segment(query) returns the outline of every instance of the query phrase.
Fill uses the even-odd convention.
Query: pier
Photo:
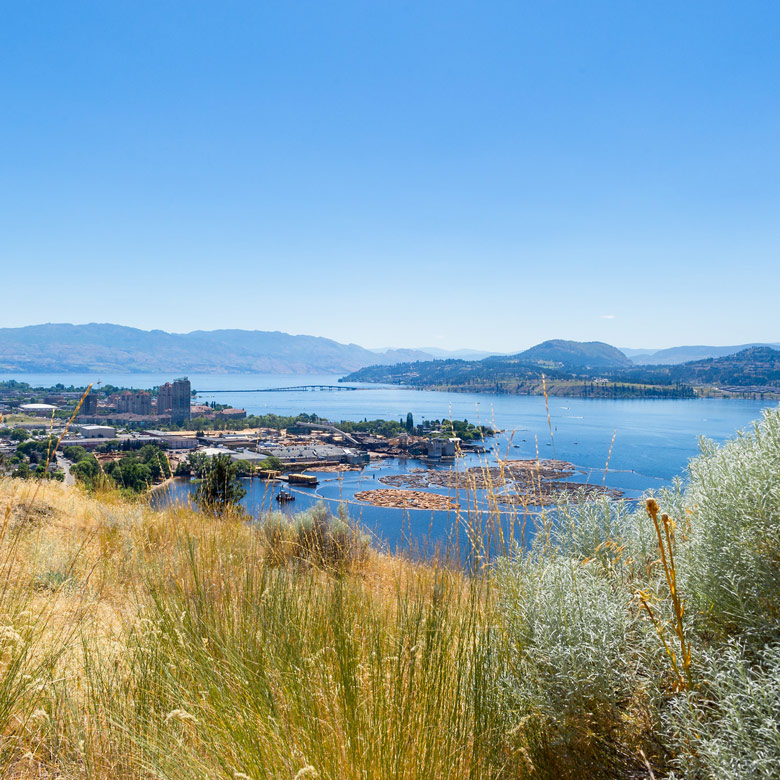
[[[354,387],[342,385],[302,385],[296,386],[248,389],[230,389],[208,390],[198,390],[197,393],[250,393],[273,392],[289,392],[293,391],[310,392],[320,391],[331,392],[356,391],[361,390],[378,389],[376,388],[370,388]]]

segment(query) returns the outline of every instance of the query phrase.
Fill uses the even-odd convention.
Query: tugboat
[[[282,488],[277,494],[275,498],[277,502],[287,502],[295,500],[295,496],[290,492]]]

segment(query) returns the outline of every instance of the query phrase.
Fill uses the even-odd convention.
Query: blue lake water
[[[370,419],[404,419],[411,411],[416,422],[453,417],[476,423],[492,424],[504,431],[493,443],[502,455],[515,459],[542,457],[569,461],[580,469],[574,479],[621,489],[629,497],[638,497],[643,490],[661,487],[683,472],[689,460],[697,454],[700,435],[722,442],[760,417],[763,408],[778,405],[775,401],[701,399],[685,400],[615,400],[550,397],[549,402],[550,426],[544,398],[535,396],[507,396],[419,391],[394,386],[358,385],[355,392],[317,392],[289,391],[250,394],[241,390],[300,385],[336,385],[339,376],[239,375],[189,375],[200,401],[226,403],[247,409],[247,413],[293,415],[306,411],[334,421]],[[318,500],[351,500],[356,491],[382,486],[377,477],[422,467],[421,462],[393,460],[370,466],[363,471],[321,475],[318,489],[298,489],[288,511],[297,511]],[[419,510],[403,511],[352,503],[350,511],[392,544],[402,540],[402,530],[410,525],[413,535],[429,533],[439,539],[454,521],[447,513]],[[171,374],[84,374],[9,374],[0,376],[47,387],[57,383],[83,385],[95,381],[145,389],[171,379]],[[249,480],[246,506],[255,513],[274,505],[268,484]],[[494,460],[494,456],[470,456],[458,468]],[[185,499],[192,486],[179,482],[170,495]]]

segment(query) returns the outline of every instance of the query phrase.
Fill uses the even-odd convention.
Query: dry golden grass
[[[466,732],[462,746],[453,745],[444,723],[468,730],[470,704],[466,701],[453,712],[448,697],[412,706],[419,676],[446,687],[463,685],[454,661],[475,650],[459,622],[483,613],[484,599],[467,610],[470,586],[461,573],[372,551],[340,575],[305,563],[270,568],[263,535],[238,515],[216,520],[184,506],[160,512],[109,491],[93,496],[55,482],[0,480],[0,514],[5,530],[0,541],[0,560],[7,585],[0,612],[11,626],[21,613],[38,616],[19,676],[32,678],[3,725],[7,747],[1,756],[3,777],[232,777],[295,776],[296,752],[323,743],[329,750],[319,756],[320,776],[347,776],[346,768],[362,761],[344,747],[360,732],[363,740],[402,704],[411,723],[440,722],[441,740],[433,732],[420,744],[425,755],[415,755],[415,744],[397,733],[363,761],[396,764],[399,777],[419,777],[423,771],[441,772],[449,761],[461,777],[486,761]],[[237,734],[231,722],[247,695],[229,672],[216,686],[217,701],[171,701],[191,694],[193,684],[216,685],[206,679],[223,651],[244,676],[252,672],[254,661],[235,632],[239,624],[267,619],[260,602],[271,591],[287,603],[268,611],[277,625],[310,638],[289,652],[276,646],[266,675],[273,677],[277,708],[290,708],[285,728],[290,756],[264,743],[241,765],[242,734]],[[161,646],[143,651],[158,655],[152,686],[138,648],[151,641],[148,628],[186,610],[206,610],[208,617],[193,631],[222,649],[185,672],[181,650],[167,646],[166,626],[152,631]],[[291,683],[285,669],[333,653],[332,662],[352,679],[354,701],[335,707],[332,698],[345,688],[334,669],[300,690]],[[429,650],[439,656],[439,669],[415,670],[418,641],[409,643],[445,604],[454,609],[445,642]],[[197,718],[213,718],[213,733],[187,735],[188,710],[200,708]],[[319,713],[317,724],[308,722],[289,700],[304,696]],[[168,701],[166,713],[142,711],[145,695]],[[341,618],[359,633],[337,640],[331,632]],[[229,772],[220,766],[229,754],[235,767]],[[180,765],[169,761],[174,748],[180,753]],[[45,659],[45,670],[33,669],[36,659]],[[333,733],[324,743],[322,727]],[[253,717],[271,717],[258,710]]]

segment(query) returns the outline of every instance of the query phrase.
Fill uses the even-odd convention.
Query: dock
[[[249,393],[282,392],[337,392],[367,390],[374,390],[379,388],[355,387],[343,385],[301,385],[297,386],[245,389],[226,389],[198,390],[197,394],[230,393]]]

